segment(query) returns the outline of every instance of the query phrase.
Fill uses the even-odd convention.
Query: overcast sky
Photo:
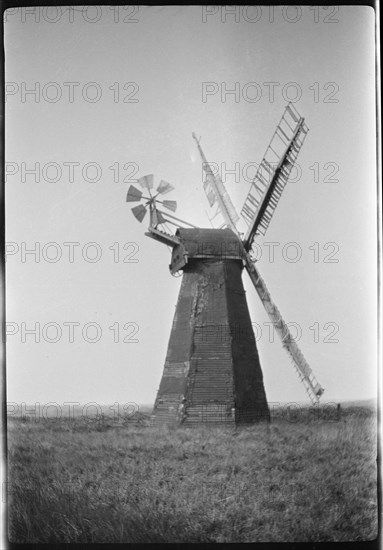
[[[175,185],[175,190],[165,197],[179,202],[176,215],[200,227],[210,227],[207,201],[202,188],[201,164],[191,133],[196,131],[207,158],[221,167],[226,188],[239,212],[249,188],[255,163],[259,163],[288,100],[292,101],[311,129],[300,153],[295,178],[285,189],[266,236],[258,239],[259,269],[285,321],[300,325],[299,346],[325,391],[323,402],[370,398],[376,396],[376,195],[375,148],[374,13],[368,7],[356,7],[240,8],[233,15],[216,6],[208,13],[201,7],[100,7],[80,8],[15,8],[8,12],[5,26],[6,102],[6,239],[8,243],[7,274],[7,400],[16,402],[153,403],[160,382],[180,281],[169,274],[170,249],[146,237],[147,220],[138,224],[125,200],[127,190],[137,177],[150,173]],[[270,338],[267,315],[245,272],[243,277],[257,337],[267,397],[272,402],[305,401],[306,394],[277,336]],[[36,255],[25,252],[39,245]],[[38,337],[25,331],[36,328]]]

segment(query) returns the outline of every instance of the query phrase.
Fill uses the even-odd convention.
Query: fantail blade
[[[174,188],[171,184],[163,180],[161,180],[157,188],[157,192],[161,194],[165,194],[173,190]]]
[[[153,188],[153,178],[154,178],[153,174],[149,174],[151,175],[147,175],[143,176],[137,180],[139,184],[140,184],[142,188],[148,189],[148,190]]]
[[[126,198],[126,202],[136,202],[141,200],[142,196],[142,192],[136,188],[132,185],[131,185],[128,190],[127,196]]]
[[[133,214],[139,222],[142,222],[146,214],[146,209],[143,205],[139,205],[131,209],[133,213]]]
[[[162,201],[163,206],[172,211],[175,212],[177,208],[177,202],[172,200],[166,200]]]

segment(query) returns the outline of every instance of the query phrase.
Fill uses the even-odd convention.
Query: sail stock
[[[244,240],[246,250],[250,249],[254,239],[258,235],[265,235],[280,198],[289,178],[291,172],[308,131],[307,126],[292,104],[288,104],[278,124],[259,166],[241,211],[240,215],[249,227]]]

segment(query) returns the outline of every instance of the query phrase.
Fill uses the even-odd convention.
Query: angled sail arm
[[[244,240],[246,250],[250,249],[256,235],[265,235],[269,224],[298,155],[308,131],[305,121],[290,103],[286,108],[263,157],[244,203],[240,214],[249,227]]]
[[[248,273],[263,304],[267,313],[282,341],[283,346],[287,352],[297,373],[305,388],[313,404],[318,403],[321,395],[323,394],[324,390],[314,375],[312,370],[304,357],[275,304],[274,304],[264,281],[253,263],[252,263],[248,254],[246,254],[245,261]]]
[[[239,217],[231,200],[219,175],[214,173],[204,154],[199,141],[193,131],[192,136],[196,142],[203,164],[203,169],[206,174],[206,181],[204,184],[204,190],[209,202],[210,206],[212,206],[216,203],[218,204],[218,208],[224,219],[225,225],[233,231],[238,236],[238,231],[236,225],[239,219]]]

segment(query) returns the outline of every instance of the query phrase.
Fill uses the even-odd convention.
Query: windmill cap
[[[212,258],[223,259],[228,258],[241,260],[243,256],[243,247],[238,238],[231,229],[194,228],[180,228],[175,232],[180,241],[180,245],[174,247],[173,256],[175,260],[182,255],[186,254],[189,259],[194,258]]]

